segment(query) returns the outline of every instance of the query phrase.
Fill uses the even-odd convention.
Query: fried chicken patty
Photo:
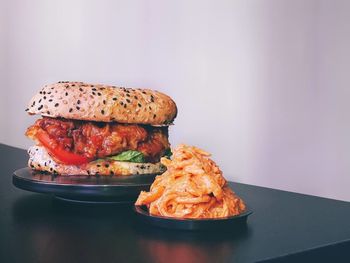
[[[30,126],[27,130],[26,135],[32,139],[38,141],[37,137],[38,131],[44,131],[62,148],[67,151],[84,156],[90,159],[102,158],[120,153],[127,150],[136,150],[143,153],[147,162],[159,162],[160,158],[170,146],[168,140],[168,127],[155,127],[143,125],[131,124],[109,123],[71,120],[43,117],[37,120],[34,125]]]

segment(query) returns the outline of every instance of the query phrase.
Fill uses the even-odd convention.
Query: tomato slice
[[[72,153],[63,149],[63,148],[58,145],[56,141],[51,138],[45,131],[41,130],[37,132],[36,136],[37,138],[40,142],[48,151],[51,154],[59,161],[65,164],[74,165],[79,165],[87,163],[93,160],[91,159],[86,157],[78,154]]]

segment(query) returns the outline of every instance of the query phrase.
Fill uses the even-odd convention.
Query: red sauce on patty
[[[70,152],[84,156],[89,159],[93,159],[102,158],[120,153],[127,150],[136,150],[143,153],[147,162],[158,162],[164,154],[165,150],[170,147],[168,140],[168,131],[167,127],[156,127],[132,124],[108,123],[71,120],[44,117],[36,121],[34,125],[30,126],[25,134],[32,139],[37,140],[36,135],[39,130],[47,133],[58,145],[61,149]]]

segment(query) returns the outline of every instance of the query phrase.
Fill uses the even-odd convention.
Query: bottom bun
[[[139,174],[159,174],[163,173],[167,169],[160,163],[141,163],[125,162],[117,161],[109,159],[101,159],[82,165],[67,165],[56,162],[49,154],[44,147],[40,146],[33,146],[28,149],[29,157],[28,166],[31,168],[36,170],[49,172],[54,174],[69,175],[110,175],[123,176]]]

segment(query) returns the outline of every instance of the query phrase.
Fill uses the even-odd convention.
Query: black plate
[[[141,221],[150,225],[165,228],[171,229],[186,230],[215,230],[226,229],[234,230],[239,229],[246,226],[247,218],[252,212],[249,208],[243,213],[239,215],[230,217],[223,218],[207,219],[182,219],[160,216],[156,216],[150,215],[146,206],[134,206],[134,210]]]
[[[23,169],[16,170],[13,175],[13,184],[18,188],[34,192],[51,194],[60,199],[78,202],[114,203],[127,202],[135,202],[141,190],[148,190],[156,175],[144,175],[118,176],[83,176],[71,175],[67,176],[61,175],[56,175],[35,171],[29,168],[21,168]]]

